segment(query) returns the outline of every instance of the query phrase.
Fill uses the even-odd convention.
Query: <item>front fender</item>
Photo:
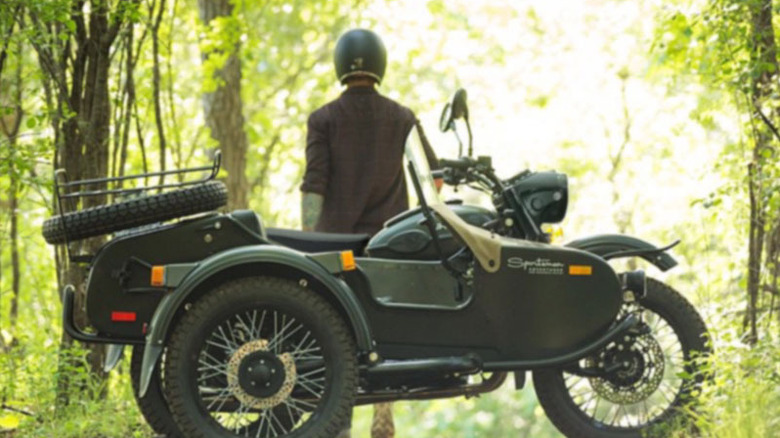
[[[270,245],[253,245],[239,247],[218,253],[197,264],[182,280],[172,293],[164,297],[157,308],[150,322],[150,330],[147,336],[142,365],[139,396],[143,396],[147,389],[156,363],[162,353],[169,330],[178,312],[203,282],[225,270],[243,265],[255,265],[259,264],[278,265],[293,269],[323,285],[326,293],[336,300],[347,317],[356,341],[358,351],[369,352],[373,350],[373,340],[367,318],[359,302],[345,282],[334,276],[323,266],[300,252],[283,247]]]
[[[566,244],[564,246],[590,252],[608,260],[610,259],[633,256],[638,256],[649,262],[657,267],[662,271],[666,271],[677,265],[677,261],[670,255],[666,252],[647,242],[637,238],[629,236],[616,234],[603,234],[584,238],[573,241]]]

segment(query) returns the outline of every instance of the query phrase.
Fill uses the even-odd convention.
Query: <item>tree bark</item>
[[[150,19],[153,19],[152,34],[153,58],[153,96],[155,120],[159,145],[160,161],[160,171],[166,171],[166,162],[167,144],[163,125],[160,92],[161,86],[160,82],[161,80],[159,54],[159,30],[166,2],[165,0],[160,0],[159,7],[156,17],[153,18],[154,13],[150,8]],[[164,175],[160,175],[159,180],[159,185],[164,184]]]
[[[13,89],[12,102],[6,102],[14,107],[11,117],[0,118],[0,129],[7,139],[9,146],[9,173],[10,177],[9,200],[11,266],[12,289],[9,316],[9,325],[13,335],[18,315],[18,306],[20,290],[19,236],[18,227],[18,206],[20,185],[18,170],[15,165],[16,161],[17,139],[23,116],[22,100],[23,96],[23,73],[21,60],[18,60],[14,72],[12,85],[5,89],[9,90]],[[17,44],[17,54],[21,54],[22,48],[20,40]],[[3,56],[7,53],[7,45],[3,49]]]
[[[765,149],[771,149],[772,134],[762,121],[762,128],[756,129],[752,159],[748,166],[747,172],[750,207],[748,270],[747,292],[748,306],[744,322],[748,331],[747,342],[752,344],[758,340],[757,318],[759,294],[763,268],[763,255],[765,243],[767,206],[764,200],[763,166],[764,160],[762,153]],[[772,22],[772,0],[758,0],[750,3],[752,21],[751,26],[752,38],[751,57],[752,65],[758,69],[751,84],[752,88],[751,104],[754,108],[755,118],[773,92],[772,86],[776,80],[778,67],[775,34]]]
[[[63,31],[61,23],[42,21],[41,9],[47,5],[29,4],[27,16],[35,28],[30,40],[38,55],[46,84],[51,84],[56,107],[52,122],[56,138],[55,165],[64,168],[70,180],[107,177],[109,171],[111,112],[109,88],[109,74],[111,70],[110,50],[123,23],[124,12],[109,6],[108,0],[71,0],[70,17],[76,25],[74,31],[61,39]],[[89,325],[84,306],[86,268],[60,258],[61,268],[58,277],[61,281],[60,288],[67,284],[75,285],[77,292],[74,316],[75,323],[83,328]],[[58,403],[67,403],[71,393],[82,388],[73,388],[66,370],[73,366],[66,351],[73,341],[63,332],[58,388]],[[102,366],[105,349],[103,344],[85,345],[89,352],[87,358],[92,376],[99,380],[105,377]],[[103,238],[94,238],[71,244],[72,254],[94,254],[103,243]],[[64,212],[78,208],[87,208],[105,203],[105,196],[85,197],[79,202],[62,204]],[[89,186],[90,190],[105,188],[105,184]],[[36,39],[35,34],[46,35],[45,39]]]
[[[246,154],[248,141],[244,128],[243,106],[241,96],[241,64],[238,56],[239,44],[236,40],[223,68],[216,73],[216,78],[220,83],[216,91],[204,94],[203,101],[206,124],[211,131],[211,135],[219,144],[222,155],[223,168],[227,171],[228,209],[238,209],[247,207],[248,182],[246,176]],[[201,21],[207,25],[215,18],[230,17],[233,11],[233,3],[229,0],[198,0]],[[210,53],[203,53],[202,57],[207,60]]]
[[[19,187],[17,175],[12,170],[11,175],[10,203],[11,227],[10,234],[11,248],[12,284],[12,292],[9,315],[9,324],[11,329],[11,333],[15,333],[15,328],[18,317],[18,306],[20,291],[20,279],[19,244],[18,221],[18,193]]]

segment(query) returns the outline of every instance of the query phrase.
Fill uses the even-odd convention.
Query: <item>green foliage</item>
[[[18,422],[16,437],[29,437],[54,436],[66,438],[101,437],[151,437],[151,432],[138,412],[133,399],[126,369],[121,369],[119,375],[99,385],[95,385],[96,380],[90,378],[86,358],[86,351],[77,347],[60,351],[58,355],[51,352],[51,344],[38,345],[26,341],[23,347],[14,347],[2,357],[0,378],[3,384],[3,400],[16,411],[9,411]],[[83,388],[82,397],[64,406],[56,401],[57,387],[64,374],[70,384]],[[30,398],[17,398],[24,393]]]
[[[654,28],[647,12],[641,20],[624,22],[624,9],[652,10],[647,1],[589,1],[593,11],[577,27],[577,37],[567,40],[566,13],[549,13],[553,1],[519,6],[511,2],[360,0],[300,0],[236,1],[233,16],[214,20],[208,28],[199,21],[196,0],[169,0],[160,28],[162,110],[169,168],[204,164],[214,145],[203,126],[200,96],[221,84],[214,75],[237,45],[241,61],[245,124],[249,142],[247,174],[251,184],[250,207],[261,214],[266,225],[298,226],[298,190],[304,162],[305,126],[308,113],[340,93],[331,65],[331,54],[339,34],[353,26],[373,27],[384,37],[389,49],[388,75],[380,90],[421,114],[432,114],[458,84],[469,88],[477,151],[494,154],[494,165],[517,172],[523,163],[536,168],[551,166],[571,174],[572,204],[566,226],[572,237],[600,228],[613,232],[619,221],[651,241],[668,242],[683,237],[685,242],[673,250],[682,265],[666,277],[696,303],[714,332],[713,382],[706,387],[696,422],[705,437],[771,436],[778,426],[778,351],[775,337],[769,335],[750,350],[742,345],[748,209],[745,163],[752,160],[753,128],[762,124],[750,105],[751,83],[776,67],[751,55],[750,7],[757,0],[665,1]],[[78,31],[69,0],[12,0],[0,3],[0,32],[4,36],[13,10],[20,4],[39,21],[51,23],[52,32],[40,32],[30,19],[14,31],[3,71],[0,116],[12,114],[18,102],[25,113],[16,147],[0,135],[0,347],[0,398],[5,405],[31,414],[0,410],[0,428],[17,428],[16,436],[113,437],[152,436],[133,403],[125,363],[104,386],[90,387],[82,349],[62,352],[77,359],[72,369],[59,369],[60,312],[52,250],[40,238],[40,225],[52,208],[51,177],[55,135],[49,127],[58,110],[48,103],[34,47],[60,47]],[[476,398],[397,403],[395,409],[399,437],[558,436],[536,403],[531,386],[517,392],[508,384],[495,393]],[[149,2],[109,1],[113,12],[136,24],[119,35],[133,34],[136,102],[129,127],[125,174],[157,170],[160,155],[154,117]],[[8,198],[11,174],[18,178],[22,294],[18,322],[12,327],[8,314],[11,297]],[[602,79],[608,92],[575,109],[576,91],[589,89],[586,70],[567,77],[579,41],[595,39],[608,57],[591,59],[588,51],[579,66],[607,63]],[[779,159],[770,149],[761,149],[761,198],[770,212],[780,212]],[[59,372],[87,386],[85,397],[57,409],[56,391]],[[7,101],[7,83],[18,64],[23,67],[22,102]],[[109,80],[114,112],[119,106],[126,77],[115,68]],[[362,407],[355,416],[355,436],[368,436],[371,407]],[[495,120],[512,126],[503,148],[490,144]],[[773,87],[760,105],[773,121],[779,94]],[[777,310],[760,320],[764,334],[777,333]],[[127,40],[120,38],[112,49],[115,65],[122,61]],[[610,164],[629,132],[621,165]],[[618,19],[606,26],[597,20],[604,9]],[[628,55],[610,44],[629,41]],[[651,52],[647,53],[646,34],[654,35]],[[67,119],[76,113],[65,107],[61,115]],[[562,133],[558,136],[538,136],[538,131]],[[560,117],[567,109],[574,113],[568,120]],[[614,30],[607,35],[595,23]],[[767,307],[778,302],[765,295]],[[614,181],[604,181],[615,167]],[[434,148],[447,151],[441,141]]]
[[[774,337],[770,336],[751,348],[743,344],[737,328],[730,328],[720,333],[721,347],[707,364],[713,379],[703,389],[702,398],[697,410],[693,413],[696,425],[703,437],[722,438],[735,438],[765,436],[774,436],[780,424],[780,350]]]
[[[553,438],[562,436],[554,428],[537,404],[532,385],[528,382],[523,390],[515,391],[511,376],[507,383],[495,392],[471,399],[460,398],[417,402],[396,402],[393,409],[398,436],[465,438],[499,437],[536,438]],[[353,437],[369,436],[373,407],[368,406],[357,408],[353,422]]]

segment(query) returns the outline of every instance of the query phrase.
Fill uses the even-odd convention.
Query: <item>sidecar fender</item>
[[[603,234],[579,239],[565,244],[566,247],[574,248],[592,253],[609,260],[609,259],[634,256],[638,256],[653,264],[662,271],[666,271],[677,265],[677,261],[670,255],[666,252],[647,242],[637,238],[629,236],[616,234]]]
[[[305,283],[312,289],[325,295],[345,318],[352,330],[359,352],[366,353],[373,351],[373,339],[367,318],[358,300],[344,281],[333,275],[331,267],[322,264],[325,258],[309,255],[284,247],[269,245],[250,245],[236,248],[218,253],[198,263],[177,266],[177,280],[172,292],[164,297],[157,308],[150,322],[142,365],[139,396],[143,396],[147,389],[155,366],[162,352],[172,324],[181,313],[185,311],[187,304],[205,290],[224,281],[248,275],[276,275]]]

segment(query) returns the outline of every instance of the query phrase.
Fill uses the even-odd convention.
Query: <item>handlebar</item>
[[[501,192],[504,185],[500,179],[496,177],[491,165],[491,160],[489,156],[474,158],[468,156],[464,156],[456,159],[439,159],[439,164],[442,168],[441,171],[446,184],[456,186],[464,182],[466,183],[475,182],[487,190],[496,194]]]
[[[466,170],[475,165],[476,161],[469,157],[465,156],[457,159],[439,159],[439,163],[441,167],[450,168],[461,170]]]

